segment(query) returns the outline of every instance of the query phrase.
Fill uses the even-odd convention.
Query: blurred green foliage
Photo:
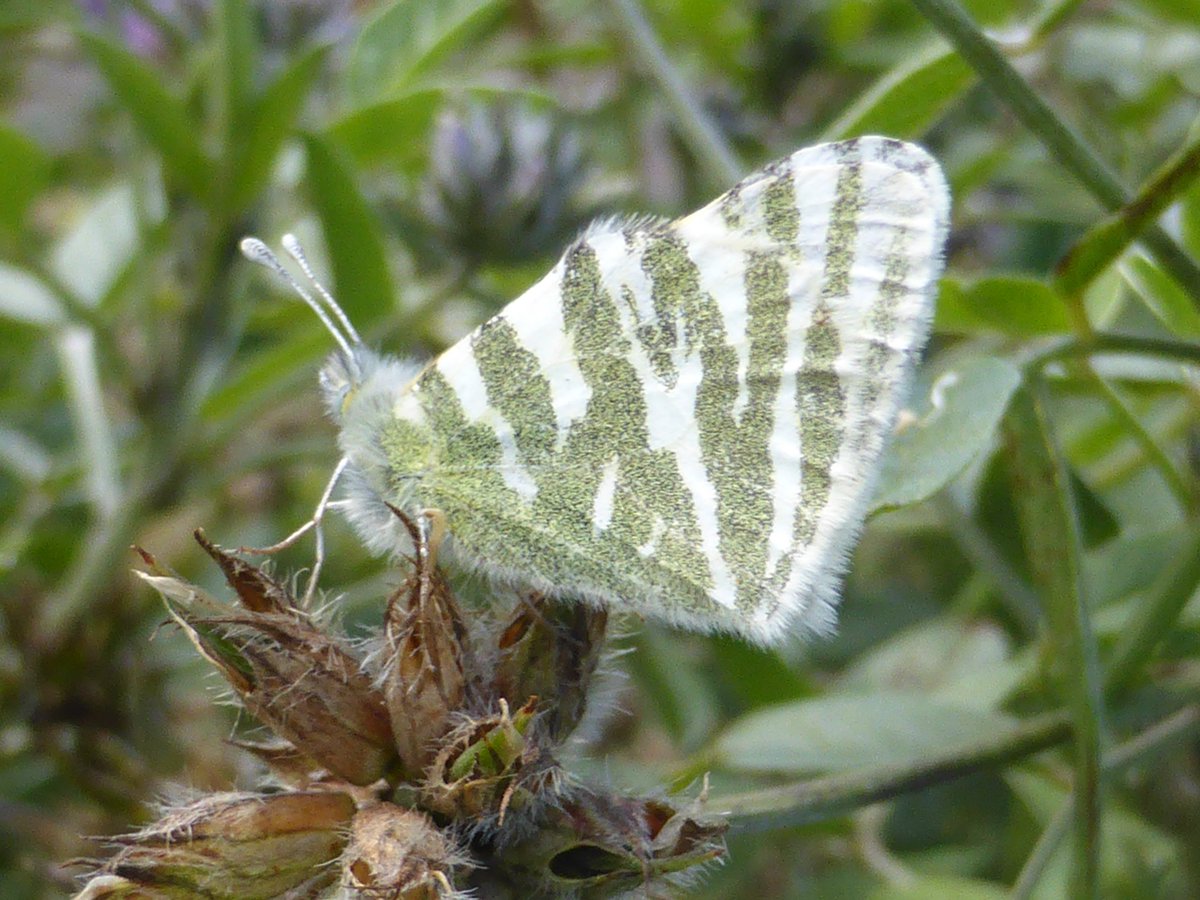
[[[58,896],[73,885],[65,859],[102,852],[79,836],[116,833],[153,816],[148,803],[173,782],[200,789],[254,785],[254,768],[221,740],[246,724],[210,702],[202,664],[176,633],[157,634],[162,606],[129,576],[134,542],[204,585],[218,579],[188,536],[198,524],[226,544],[270,544],[308,517],[336,458],[332,427],[322,419],[313,375],[330,342],[317,323],[237,256],[242,234],[298,233],[359,329],[387,351],[423,356],[439,351],[531,283],[594,213],[682,213],[709,199],[741,173],[815,140],[876,132],[922,141],[945,164],[955,198],[949,265],[910,432],[898,438],[873,519],[856,554],[836,637],[767,654],[734,641],[637,626],[612,705],[577,764],[631,787],[678,784],[711,770],[712,810],[733,810],[729,863],[697,891],[699,896],[931,898],[1200,896],[1200,344],[1200,151],[1200,14],[1194,0],[964,2],[1001,61],[970,49],[981,32],[956,30],[945,0],[497,2],[492,0],[248,3],[220,0],[9,2],[0,7],[0,868],[4,897]],[[375,621],[392,575],[335,522],[325,577],[351,630]],[[305,544],[278,557],[281,572],[310,564]]]

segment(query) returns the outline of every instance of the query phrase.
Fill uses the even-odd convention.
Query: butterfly
[[[769,645],[797,632],[831,630],[843,571],[867,510],[886,444],[930,328],[948,223],[949,194],[941,169],[924,150],[894,139],[865,137],[800,150],[763,168],[696,212],[675,220],[601,220],[573,242],[550,272],[488,321],[421,367],[368,349],[288,237],[285,242],[321,295],[312,305],[340,344],[320,373],[326,405],[338,425],[345,512],[368,546],[379,552],[404,550],[409,539],[393,508],[444,528],[443,554],[506,585],[641,613],[695,631],[729,631]],[[260,240],[246,239],[242,248],[251,259],[284,271]]]

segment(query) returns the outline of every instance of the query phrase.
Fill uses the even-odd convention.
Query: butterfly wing
[[[838,582],[870,497],[883,448],[928,331],[947,223],[948,193],[937,165],[919,148],[879,137],[803,149],[749,177],[703,209],[673,222],[610,223],[591,228],[540,282],[428,367],[395,406],[388,456],[404,503],[444,510],[455,551],[495,576],[558,594],[608,602],[700,630],[728,629],[766,643],[780,639],[796,623],[818,629],[831,626]],[[421,466],[412,465],[412,443],[420,443]]]

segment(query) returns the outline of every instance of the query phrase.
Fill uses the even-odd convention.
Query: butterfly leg
[[[302,604],[305,608],[311,605],[325,557],[325,540],[322,525],[325,513],[337,504],[330,499],[349,462],[348,457],[343,457],[336,466],[318,503],[310,519],[281,541],[266,547],[239,547],[237,552],[258,555],[272,555],[290,547],[311,530],[315,532],[315,548],[313,564],[302,599]]]

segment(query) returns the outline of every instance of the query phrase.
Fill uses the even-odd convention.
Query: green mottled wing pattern
[[[694,629],[734,631],[761,642],[774,642],[797,628],[829,628],[841,574],[863,519],[886,440],[927,336],[947,225],[948,193],[938,166],[922,150],[896,140],[866,138],[800,150],[751,176],[699,211],[673,222],[600,223],[573,244],[550,273],[492,319],[441,355],[391,398],[386,414],[370,421],[371,452],[344,438],[346,452],[381,498],[414,511],[433,507],[445,513],[452,548],[460,558],[505,581],[642,612]]]

